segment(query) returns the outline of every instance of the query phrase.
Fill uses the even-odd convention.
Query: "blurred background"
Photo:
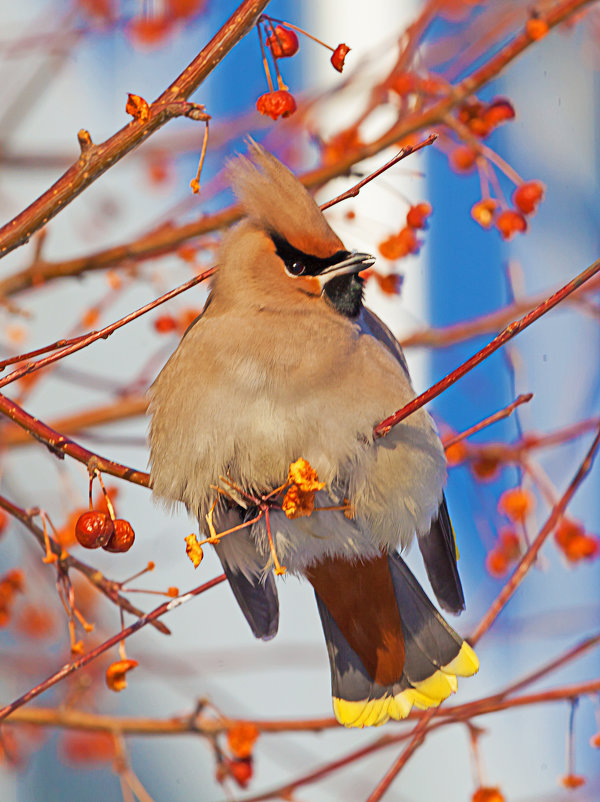
[[[463,105],[434,146],[404,161],[327,215],[348,247],[378,254],[377,273],[367,284],[367,302],[403,342],[418,393],[487,343],[501,327],[595,261],[599,252],[597,4],[589,3],[586,16],[549,32],[477,94],[481,108]],[[157,228],[192,221],[233,203],[221,173],[225,158],[244,150],[244,137],[251,133],[299,173],[331,160],[380,134],[491,58],[532,17],[525,2],[358,2],[272,0],[266,13],[299,25],[334,47],[342,41],[352,47],[342,76],[331,67],[329,51],[300,35],[300,52],[279,64],[299,109],[290,119],[273,121],[255,111],[256,98],[268,90],[255,31],[241,41],[193,96],[213,117],[199,196],[191,193],[205,126],[176,119],[101,177],[28,244],[1,260],[0,282],[39,261],[59,263],[136,239]],[[593,437],[598,411],[598,290],[549,314],[436,399],[429,407],[444,437],[467,428],[528,392],[534,399],[449,454],[448,502],[457,535],[467,610],[453,625],[465,636],[474,629],[576,471]],[[76,132],[83,127],[100,143],[128,122],[124,107],[129,91],[152,101],[193,58],[238,5],[228,0],[149,2],[23,0],[2,9],[0,109],[0,219],[7,222],[46,189],[79,155]],[[140,662],[124,692],[116,695],[105,688],[102,674],[117,654],[111,652],[34,702],[43,707],[71,706],[117,716],[158,717],[191,714],[201,698],[227,716],[252,719],[296,719],[330,716],[329,668],[311,587],[290,577],[280,582],[280,634],[270,643],[255,642],[227,586],[222,584],[165,617],[169,638],[148,627],[127,642],[128,656]],[[520,708],[473,719],[483,729],[475,758],[468,726],[456,724],[432,733],[395,781],[390,800],[470,800],[478,786],[497,787],[510,802],[565,799],[564,775],[586,778],[571,796],[592,802],[600,797],[598,753],[589,742],[600,727],[597,702],[584,697],[575,716],[575,767],[565,765],[569,702]],[[9,387],[7,394],[45,422],[67,419],[77,441],[102,455],[145,471],[147,464],[142,396],[207,298],[203,284],[29,380]],[[597,539],[599,521],[598,468],[594,467],[567,512],[588,539],[587,560],[550,538],[536,564],[477,649],[482,667],[477,677],[460,682],[456,702],[469,702],[510,685],[600,630]],[[0,307],[0,349],[9,356],[108,324],[213,264],[221,232],[213,231],[158,258],[125,262],[9,294]],[[130,765],[151,799],[239,800],[287,782],[407,725],[390,723],[384,730],[263,734],[257,742],[248,790],[216,780],[214,747],[200,736],[126,738]],[[0,542],[0,573],[21,569],[25,583],[0,631],[2,703],[19,696],[69,660],[67,624],[55,587],[55,570],[42,564],[38,545],[22,525],[6,521]],[[107,751],[78,732],[2,726],[0,797],[5,802],[120,799],[123,792]],[[196,527],[186,516],[165,514],[143,488],[105,477],[119,516],[132,521],[137,544],[124,556],[67,547],[112,579],[125,580],[153,561],[157,568],[131,584],[135,588],[187,590],[221,572],[209,551],[197,572],[185,556],[183,537]],[[61,463],[45,447],[4,426],[1,493],[25,509],[43,508],[66,539],[72,514],[87,505],[87,470],[69,459]],[[546,185],[537,216],[525,215],[529,230],[508,239],[478,224],[471,212],[489,181],[493,197],[512,208],[513,174]],[[396,744],[298,791],[297,800],[365,800],[399,752]],[[83,636],[86,650],[119,630],[118,610],[74,576],[77,606],[97,625],[93,634]],[[384,243],[404,229],[407,210],[422,202],[433,209],[411,252],[389,260]],[[539,691],[599,677],[598,651],[592,650],[526,690]],[[398,146],[386,148],[317,191],[319,202],[328,200],[395,155]],[[515,463],[504,446],[581,424],[576,437],[558,435],[554,446],[521,450]],[[479,137],[474,122],[501,96],[516,114]],[[409,51],[401,75],[430,79],[430,86],[386,81],[401,52]],[[517,488],[528,514],[515,517],[504,493]],[[515,304],[515,316],[486,325],[485,316]],[[132,592],[132,602],[149,611],[162,599]],[[85,412],[104,425],[73,424],[72,417]],[[408,561],[428,589],[417,552]],[[456,326],[480,319],[468,337]]]

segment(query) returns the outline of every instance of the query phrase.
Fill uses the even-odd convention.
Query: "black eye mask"
[[[275,246],[277,255],[282,259],[290,276],[297,277],[305,275],[312,276],[319,276],[328,268],[351,256],[350,252],[343,250],[338,251],[331,257],[321,258],[305,253],[293,247],[284,239],[272,233],[271,238]],[[326,283],[323,292],[330,303],[339,313],[352,318],[356,317],[360,312],[363,300],[363,279],[356,273],[334,276]]]
[[[321,258],[305,253],[300,250],[293,247],[284,239],[275,234],[271,234],[271,238],[275,246],[277,255],[282,259],[290,275],[295,276],[307,275],[312,276],[319,276],[326,268],[336,264],[351,255],[348,251],[340,250],[330,257],[325,258]]]

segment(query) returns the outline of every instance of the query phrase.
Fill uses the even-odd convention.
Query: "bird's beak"
[[[327,267],[319,273],[318,277],[322,288],[332,279],[338,276],[354,273],[358,273],[371,266],[375,263],[375,258],[367,253],[353,252],[341,261]]]

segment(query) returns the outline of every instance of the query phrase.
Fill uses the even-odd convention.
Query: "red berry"
[[[274,121],[280,117],[287,117],[294,113],[296,109],[296,103],[292,94],[285,90],[279,90],[266,93],[259,97],[256,103],[256,108],[261,114],[270,116]]]
[[[426,202],[422,202],[412,206],[411,206],[407,214],[406,219],[407,224],[410,228],[421,229],[425,227],[427,219],[432,213],[432,208],[430,204]]]
[[[509,209],[500,213],[497,217],[495,223],[503,239],[509,240],[518,232],[525,232],[527,229],[527,221],[521,213],[515,210]]]
[[[75,533],[77,540],[83,547],[92,549],[105,545],[114,533],[114,526],[110,516],[105,513],[99,511],[91,510],[80,515],[76,523],[75,529]]]
[[[498,578],[502,577],[509,571],[509,561],[505,554],[500,549],[493,549],[488,554],[485,562],[488,573],[492,576]]]
[[[472,170],[475,164],[477,157],[477,153],[470,145],[458,145],[449,155],[450,166],[457,172],[466,172]]]
[[[541,181],[533,181],[525,182],[518,186],[515,190],[512,197],[513,202],[518,209],[524,214],[530,214],[536,211],[537,206],[544,196],[545,186]]]
[[[130,523],[123,519],[114,519],[114,531],[110,538],[103,546],[104,550],[114,553],[127,552],[132,546],[135,539],[135,535]]]
[[[274,58],[284,58],[293,56],[298,51],[299,47],[298,38],[296,34],[293,30],[277,25],[274,30],[273,34],[267,39],[267,46],[269,47]]]
[[[341,43],[337,46],[330,59],[332,64],[335,69],[341,73],[343,70],[345,59],[350,49],[346,44]]]
[[[530,39],[536,41],[544,37],[549,32],[549,25],[543,20],[535,17],[528,20],[526,24],[526,32]]]
[[[177,328],[177,320],[173,316],[168,314],[163,314],[154,319],[153,324],[156,331],[161,334],[170,332]]]
[[[500,124],[515,118],[516,114],[512,104],[507,98],[496,98],[487,106],[482,115],[483,121],[493,129]]]

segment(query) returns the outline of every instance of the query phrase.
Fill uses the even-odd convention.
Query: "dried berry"
[[[480,225],[484,228],[489,229],[493,223],[494,213],[499,203],[494,198],[486,198],[474,204],[471,210],[471,217]]]
[[[468,172],[474,168],[477,157],[477,153],[470,145],[459,145],[449,154],[449,161],[452,169],[458,172]]]
[[[512,239],[515,233],[524,232],[527,230],[527,222],[525,218],[519,211],[508,209],[501,212],[497,217],[495,223],[503,239],[508,240]]]
[[[98,548],[105,545],[114,533],[114,525],[109,515],[103,512],[92,510],[82,513],[77,520],[75,527],[75,535],[78,541],[83,547],[91,549]]]
[[[154,319],[153,324],[156,331],[161,334],[166,333],[173,331],[177,328],[177,320],[173,316],[168,314],[163,314]]]
[[[286,58],[295,55],[299,48],[298,38],[296,34],[293,30],[277,25],[274,30],[273,34],[268,38],[266,42],[274,58]]]
[[[296,103],[292,94],[284,89],[266,93],[259,97],[256,103],[256,108],[261,114],[270,116],[274,121],[280,117],[287,117],[294,113],[296,109]]]
[[[508,99],[499,97],[493,100],[485,109],[482,114],[482,119],[485,125],[494,128],[503,123],[515,118],[516,114],[513,105]]]
[[[513,202],[518,209],[524,214],[530,214],[536,211],[539,202],[543,199],[545,187],[542,182],[534,180],[520,184],[515,190],[512,197]]]
[[[430,204],[426,202],[422,202],[410,207],[406,217],[406,221],[408,226],[415,229],[424,229],[427,223],[427,219],[432,213],[432,208]]]
[[[347,55],[351,48],[345,44],[342,43],[337,46],[330,59],[332,64],[335,69],[341,73],[343,71],[345,59]]]
[[[114,519],[114,531],[110,538],[103,546],[104,550],[114,553],[127,552],[132,546],[135,539],[135,535],[130,523],[123,519]]]

